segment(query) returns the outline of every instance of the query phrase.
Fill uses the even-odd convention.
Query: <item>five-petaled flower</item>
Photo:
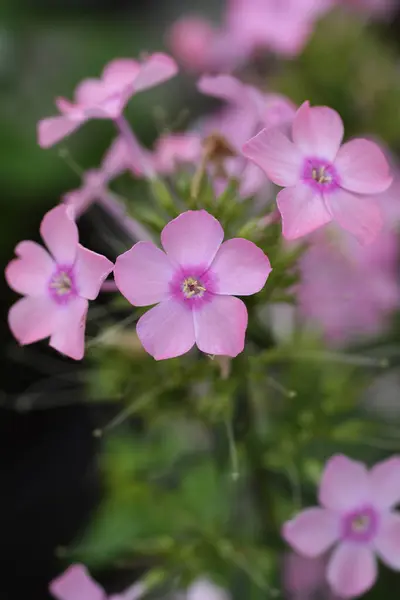
[[[100,78],[85,79],[76,87],[74,102],[61,98],[56,99],[56,105],[61,115],[41,120],[38,125],[38,142],[41,147],[50,147],[79,128],[82,124],[91,119],[109,119],[116,120],[120,117],[129,99],[137,93],[146,90],[171,78],[177,73],[177,66],[174,60],[165,54],[155,53],[140,62],[132,59],[117,59],[110,62],[104,69]]]
[[[295,239],[303,236],[333,220],[356,236],[361,242],[368,243],[374,239],[380,230],[382,222],[381,212],[375,200],[368,196],[381,193],[388,189],[392,181],[388,163],[383,153],[375,143],[364,139],[354,139],[341,146],[344,130],[342,120],[336,111],[327,107],[312,107],[306,102],[298,109],[291,128],[291,138],[280,128],[264,130],[246,143],[243,149],[245,155],[261,167],[273,182],[285,188],[277,195],[277,204],[282,217],[283,235],[288,239]]]
[[[14,336],[23,346],[50,337],[50,346],[73,359],[80,360],[84,354],[84,338],[88,301],[96,298],[102,284],[113,268],[113,263],[103,256],[79,245],[77,226],[72,218],[72,212],[63,204],[49,211],[44,217],[39,230],[49,252],[34,241],[23,241],[18,244],[15,250],[17,257],[8,264],[5,273],[8,284],[15,291],[26,296],[14,303],[9,312],[9,325]]]
[[[392,509],[400,502],[400,457],[393,457],[374,466],[369,472],[363,463],[351,460],[344,456],[338,455],[329,459],[322,476],[319,491],[319,500],[322,507],[314,507],[305,510],[284,525],[283,535],[287,542],[299,553],[309,557],[318,557],[336,544],[327,566],[327,579],[333,591],[343,598],[353,598],[362,594],[374,585],[377,575],[376,553],[390,568],[400,571],[400,513]]]
[[[137,334],[146,351],[157,360],[175,357],[187,353],[196,343],[200,350],[211,355],[237,356],[243,349],[248,316],[246,305],[234,295],[251,295],[261,290],[271,270],[269,259],[256,245],[245,239],[236,238],[223,242],[224,232],[219,222],[205,210],[185,212],[166,225],[161,234],[161,240],[165,253],[150,242],[139,242],[128,251],[117,258],[114,274],[117,287],[130,303],[136,306],[157,305],[141,317],[137,324]]]

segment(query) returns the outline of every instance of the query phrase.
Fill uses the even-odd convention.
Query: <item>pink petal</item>
[[[161,360],[176,357],[186,353],[193,347],[195,340],[193,317],[192,311],[181,303],[171,298],[163,301],[159,304],[151,309],[140,318],[137,324],[137,334],[145,350],[157,360]]]
[[[396,512],[381,515],[381,522],[379,531],[374,543],[374,545],[381,559],[391,568],[397,571],[400,571],[400,513]]]
[[[304,156],[322,158],[332,162],[335,158],[341,145],[344,133],[343,123],[338,113],[333,109],[326,107],[311,107],[307,100],[298,110],[293,122],[293,141],[301,150]]]
[[[243,103],[244,97],[246,94],[246,86],[240,82],[237,78],[229,75],[217,75],[215,76],[205,76],[201,77],[197,84],[198,90],[203,93],[234,104],[239,103]]]
[[[374,584],[377,578],[377,563],[373,551],[366,545],[355,544],[345,542],[340,544],[334,551],[328,563],[327,578],[329,584],[336,593],[342,598],[355,598],[369,590]]]
[[[170,293],[169,283],[173,277],[174,270],[165,253],[150,242],[139,242],[133,246],[130,250],[117,257],[114,274],[116,284],[121,293],[127,298],[130,303],[136,306],[145,306],[157,303],[167,299]]]
[[[297,186],[284,189],[280,191],[277,197],[277,205],[282,218],[282,228],[283,236],[287,239],[296,239],[306,235],[326,224],[330,222],[332,218],[327,209],[321,195],[310,187],[303,184],[298,184]]]
[[[53,333],[50,340],[50,346],[59,352],[76,360],[80,360],[84,357],[85,339],[85,331],[86,319],[88,308],[88,300],[78,297],[64,306],[60,306],[57,312],[57,318]]]
[[[46,292],[48,284],[55,267],[54,262],[48,253],[43,247],[36,243],[31,241],[23,241],[18,244],[15,250],[18,258],[11,261],[6,268],[5,275],[8,284],[12,289],[18,293],[34,296],[42,295]]]
[[[246,306],[241,300],[232,296],[222,296],[214,295],[212,300],[193,312],[195,329],[196,343],[198,347],[201,351],[211,355],[222,355],[234,357],[243,351],[248,318]]]
[[[250,295],[259,292],[263,287],[272,269],[268,258],[261,249],[257,247],[254,243],[245,239],[236,238],[227,241],[222,244],[212,264],[211,269],[212,273],[217,277],[217,293],[225,295]]]
[[[16,302],[10,309],[8,316],[8,320],[9,326],[13,335],[21,345],[31,344],[48,337],[52,334],[56,321],[56,306],[49,296],[42,296],[40,297],[25,297]]]
[[[83,123],[84,119],[80,120],[73,120],[63,116],[58,116],[44,119],[39,122],[37,128],[37,137],[39,146],[43,148],[48,148],[59,142],[60,140],[69,135],[78,128]]]
[[[364,464],[360,462],[352,460],[343,455],[335,455],[327,462],[321,478],[319,492],[319,500],[322,505],[328,509],[340,511],[358,508],[370,500],[370,490],[368,472]]]
[[[140,72],[135,80],[134,85],[135,92],[142,91],[162,83],[176,75],[178,71],[178,67],[175,61],[169,56],[163,53],[155,53],[142,63]]]
[[[377,194],[386,191],[390,186],[393,180],[390,174],[390,168],[387,159],[377,144],[365,139],[356,139],[346,143],[340,148],[335,161],[335,166],[340,178],[341,186],[350,191],[362,194]]]
[[[382,227],[383,219],[379,205],[376,200],[370,197],[365,197],[357,195],[339,188],[334,192],[326,196],[325,200],[328,208],[333,218],[344,229],[352,233],[362,244],[369,244],[376,238]]]
[[[78,564],[70,566],[62,575],[52,581],[49,587],[50,593],[58,600],[105,600],[105,595],[104,591],[90,576],[88,571],[84,565]]]
[[[391,508],[400,502],[400,456],[394,456],[386,460],[375,465],[370,472],[370,477],[371,489],[373,496],[375,506],[381,509],[387,509]]]
[[[119,175],[129,168],[129,150],[127,142],[122,136],[118,136],[112,143],[103,159],[101,168],[105,175],[107,181]]]
[[[198,579],[194,581],[187,591],[185,598],[187,600],[230,600],[230,596],[228,594],[224,589],[219,587],[210,581],[203,579]]]
[[[108,84],[125,86],[133,83],[140,71],[141,67],[140,63],[136,60],[123,58],[125,59],[115,59],[107,64],[102,73],[102,80]]]
[[[94,300],[98,295],[102,284],[113,269],[114,264],[105,257],[78,244],[76,260],[74,267],[74,271],[78,292],[80,296],[89,300]]]
[[[165,251],[170,259],[182,266],[204,266],[205,271],[212,262],[222,242],[224,235],[223,229],[218,221],[210,214],[204,210],[197,211],[186,211],[170,222],[165,226],[161,234],[161,241]]]
[[[98,79],[92,78],[88,78],[79,83],[75,90],[75,98],[77,105],[93,105],[97,104],[104,99],[107,93],[102,81]]]
[[[76,255],[79,238],[78,229],[75,223],[71,217],[71,211],[64,205],[59,205],[48,212],[43,219],[40,228],[41,235],[46,245],[58,264],[69,266],[73,264]]]
[[[303,158],[299,150],[282,131],[279,127],[264,129],[257,135],[248,141],[243,147],[243,154],[258,165],[267,175],[271,181],[280,186],[294,186],[300,179]]]
[[[310,558],[314,558],[322,554],[326,551],[339,539],[340,531],[340,519],[338,515],[331,511],[317,507],[307,509],[303,511],[296,517],[292,520],[285,523],[283,530],[283,536],[293,549],[300,554]]]

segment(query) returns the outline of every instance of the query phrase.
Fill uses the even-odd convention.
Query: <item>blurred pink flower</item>
[[[311,235],[309,246],[299,261],[300,280],[296,288],[299,314],[312,327],[320,330],[328,342],[335,345],[342,344],[367,335],[375,335],[381,331],[387,323],[391,313],[400,307],[400,284],[398,274],[398,241],[394,231],[386,230],[377,237],[372,244],[365,246],[358,244],[354,237],[339,230],[329,228]]]
[[[23,241],[18,244],[15,250],[17,257],[8,264],[5,273],[6,279],[11,289],[26,296],[18,301],[10,308],[8,320],[11,331],[20,344],[25,345],[50,337],[50,346],[62,353],[76,360],[83,358],[85,324],[88,307],[88,300],[96,299],[101,285],[113,268],[113,264],[105,257],[89,250],[79,244],[77,227],[67,207],[60,205],[48,212],[43,218],[40,229],[41,235],[50,253],[34,241]]]
[[[245,144],[243,150],[244,154],[262,168],[274,183],[286,187],[277,195],[277,204],[282,217],[284,238],[293,239],[301,237],[334,220],[343,228],[349,231],[364,243],[370,243],[381,229],[382,218],[378,203],[369,196],[381,193],[388,189],[392,181],[387,160],[377,144],[364,139],[355,139],[341,145],[344,132],[342,120],[337,112],[327,107],[312,107],[306,102],[298,109],[292,125],[290,138],[281,128],[272,128],[264,130]]]
[[[377,577],[377,567],[376,554],[392,569],[400,572],[400,513],[392,509],[400,502],[400,457],[395,457],[377,464],[368,472],[364,464],[350,459],[342,455],[337,455],[328,460],[323,473],[319,488],[319,500],[322,507],[307,508],[283,526],[283,537],[299,553],[310,558],[317,557],[323,554],[335,544],[334,549],[327,566],[327,580],[333,591],[343,598],[354,598],[364,593],[374,585]]]
[[[201,351],[213,355],[225,355],[235,357],[243,350],[247,320],[246,305],[234,295],[251,295],[261,290],[271,270],[268,258],[258,247],[248,240],[237,238],[223,242],[224,232],[219,222],[205,210],[184,212],[166,225],[161,234],[161,240],[165,253],[150,242],[140,242],[117,258],[114,274],[116,285],[133,306],[157,305],[140,318],[137,325],[137,334],[146,351],[157,360],[179,356],[187,352],[196,344]]]
[[[189,587],[187,591],[185,596],[185,600],[229,600],[229,596],[225,590],[217,586],[209,580],[205,579],[198,579]]]
[[[277,54],[290,57],[298,55],[306,44],[313,30],[315,21],[332,6],[334,0],[228,0],[227,21],[227,27],[232,39],[250,54],[254,53],[261,49],[267,49]]]
[[[107,596],[111,600],[138,600],[144,595],[145,591],[143,584],[139,583],[134,585],[120,594],[108,596],[100,585],[92,579],[88,571],[84,565],[80,564],[73,564],[65,572],[51,582],[49,588],[50,593],[58,600],[107,600]]]
[[[109,119],[116,120],[121,116],[126,105],[130,98],[137,93],[152,87],[169,79],[177,73],[177,67],[173,59],[163,53],[154,53],[140,62],[130,59],[117,59],[109,63],[103,71],[100,79],[87,79],[81,82],[76,89],[74,103],[64,98],[57,98],[56,103],[61,115],[44,119],[38,123],[38,142],[41,147],[46,148],[51,146],[70,134],[90,119]]]
[[[293,552],[285,554],[283,562],[283,584],[288,600],[309,600],[315,597],[319,597],[324,600],[341,600],[329,588],[326,579],[326,566],[327,562],[325,556],[314,558],[309,558]]]
[[[197,165],[201,158],[202,152],[202,139],[200,134],[196,132],[189,132],[165,134],[160,137],[156,142],[154,150],[153,159],[155,166],[157,172],[163,175],[170,175],[176,172],[182,166],[187,165],[192,166]]]

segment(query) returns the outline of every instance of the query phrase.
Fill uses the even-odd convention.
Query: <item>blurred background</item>
[[[0,0],[0,172],[2,217],[0,221],[0,259],[3,267],[7,264],[19,239],[38,239],[38,228],[43,215],[66,192],[81,185],[74,162],[83,170],[97,166],[115,134],[110,121],[90,122],[68,140],[49,150],[41,150],[35,140],[38,119],[55,114],[54,97],[61,95],[71,98],[75,85],[84,77],[97,76],[107,62],[116,57],[136,57],[145,52],[165,50],[165,31],[179,18],[195,12],[216,23],[221,22],[223,3],[216,0],[147,0],[143,3],[130,0]],[[86,527],[103,494],[98,459],[102,443],[92,432],[105,424],[116,413],[112,403],[88,404],[84,376],[89,366],[88,360],[78,366],[47,349],[45,343],[21,350],[9,334],[6,320],[7,310],[16,297],[1,278],[0,446],[1,484],[0,505],[1,539],[0,574],[2,599],[47,598],[47,583],[64,567],[63,550]],[[366,133],[382,141],[395,157],[400,150],[400,5],[396,4],[378,17],[362,10],[328,13],[317,24],[304,50],[299,56],[279,58],[273,53],[261,54],[248,69],[242,65],[237,72],[271,90],[287,94],[296,104],[308,99],[314,104],[326,104],[338,110],[345,122],[347,136]],[[165,126],[183,119],[184,126],[213,104],[194,90],[195,74],[183,74],[177,79],[132,100],[127,114],[142,143],[151,144]],[[112,248],[98,229],[105,217],[94,209],[81,220],[82,242],[114,259]],[[111,591],[120,588],[127,578],[124,570],[100,564],[96,576]],[[396,598],[400,590],[400,576],[387,575],[368,598]],[[399,399],[397,382],[387,400],[392,411]],[[399,343],[398,327],[394,324],[387,335],[393,345]],[[129,565],[129,581],[133,572]]]

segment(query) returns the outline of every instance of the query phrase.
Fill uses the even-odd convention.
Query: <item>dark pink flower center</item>
[[[178,300],[182,302],[190,309],[196,309],[201,307],[205,302],[209,302],[215,289],[215,279],[210,271],[203,267],[185,267],[176,271],[173,278],[170,283],[170,289],[173,296]]]
[[[48,288],[51,296],[58,304],[67,304],[71,299],[77,295],[77,291],[72,266],[57,266],[57,268],[50,280]]]
[[[377,533],[379,522],[379,516],[376,510],[371,507],[365,507],[365,508],[348,513],[343,517],[342,524],[342,539],[357,542],[368,542],[374,538]]]
[[[339,185],[339,178],[336,170],[333,164],[323,159],[309,158],[305,160],[303,168],[303,176],[302,174],[303,181],[315,189],[323,193],[330,192],[337,188]]]

